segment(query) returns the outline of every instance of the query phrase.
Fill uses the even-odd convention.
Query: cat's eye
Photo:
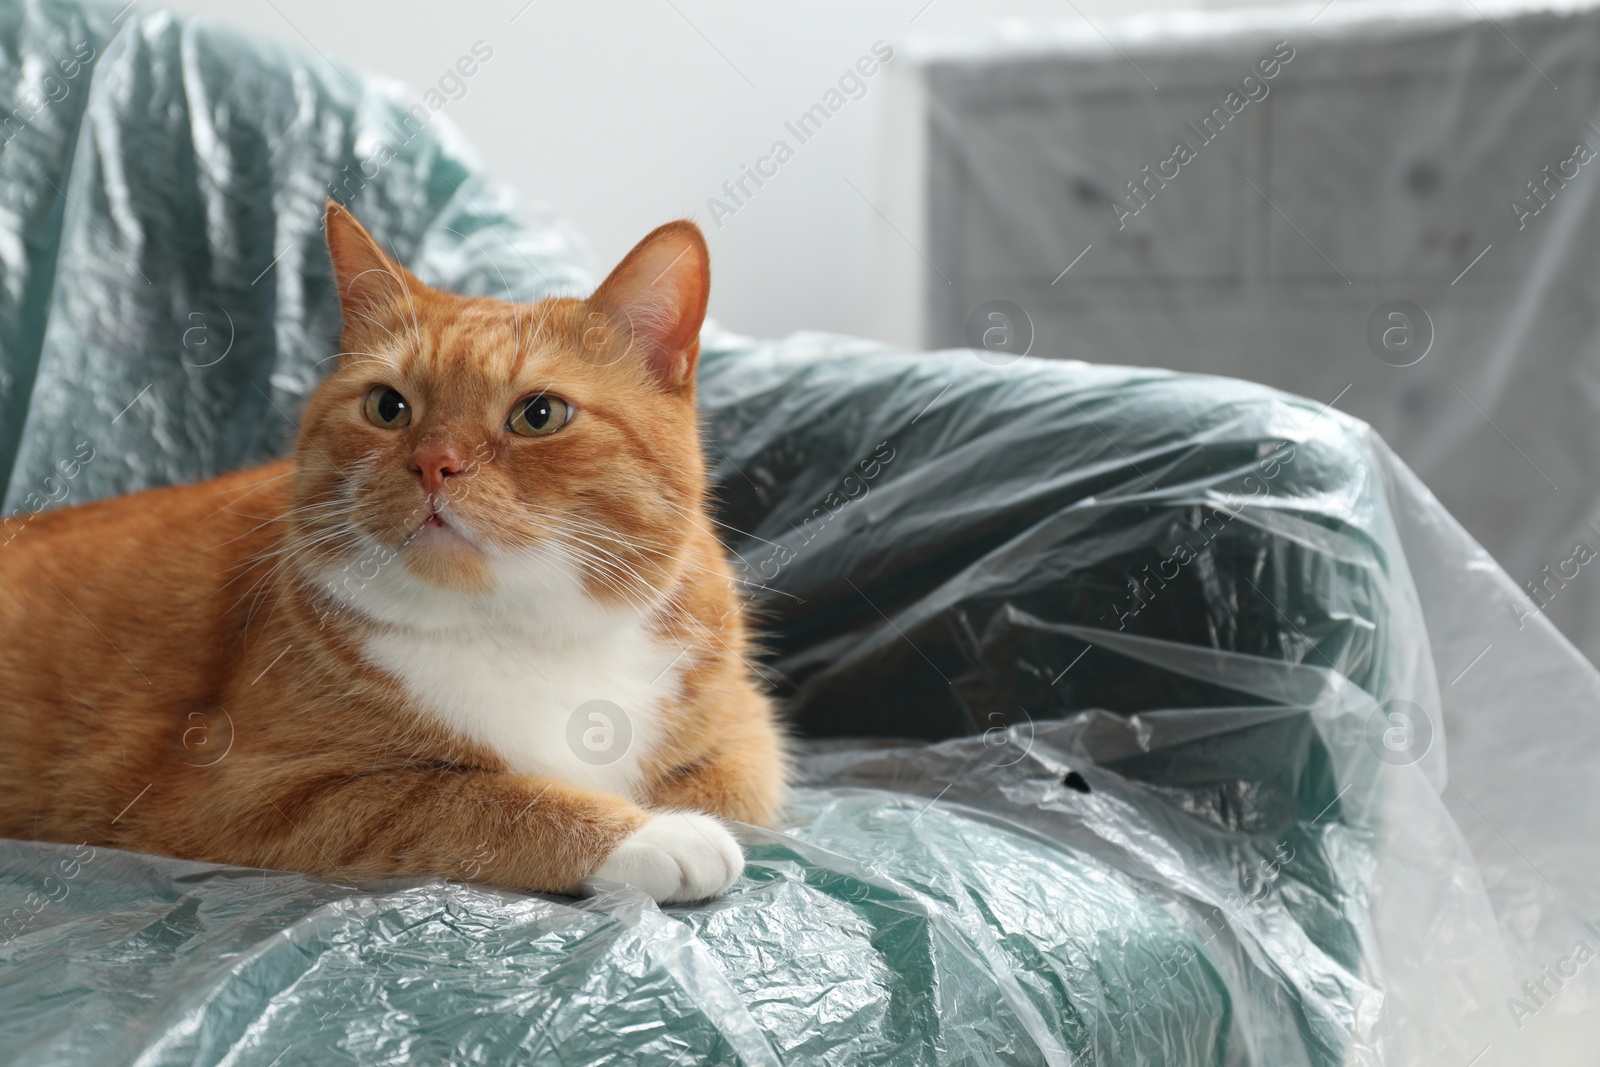
[[[391,387],[377,386],[369,392],[365,401],[365,414],[370,422],[382,428],[397,429],[408,425],[411,420],[411,407],[400,393]]]
[[[508,421],[508,428],[513,432],[523,436],[541,436],[551,434],[562,428],[570,418],[571,412],[570,406],[560,398],[549,394],[538,394],[517,402]]]

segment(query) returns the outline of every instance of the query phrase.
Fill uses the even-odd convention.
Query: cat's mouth
[[[415,543],[421,539],[434,540],[442,536],[469,544],[474,544],[474,539],[459,521],[446,516],[442,503],[430,502],[428,512],[409,533],[406,539],[407,543]]]
[[[427,512],[404,539],[401,558],[406,571],[429,585],[471,593],[485,593],[492,589],[494,582],[483,543],[458,516],[452,514],[446,501],[429,499]]]

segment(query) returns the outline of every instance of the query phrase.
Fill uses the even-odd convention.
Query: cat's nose
[[[424,491],[431,496],[439,493],[446,479],[460,473],[463,468],[462,460],[456,451],[448,445],[426,445],[417,449],[413,454],[410,467],[420,478]]]

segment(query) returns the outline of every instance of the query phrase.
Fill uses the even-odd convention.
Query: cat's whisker
[[[615,529],[571,513],[554,509],[533,502],[517,501],[518,506],[528,512],[556,523],[575,524],[586,530],[637,550],[641,544],[666,554],[680,546],[637,535],[630,537],[621,536]]]
[[[285,555],[274,563],[262,577],[235,600],[235,607],[259,588],[247,614],[244,628],[247,633],[263,599],[276,589],[279,577],[288,569],[301,563],[305,552],[297,551]],[[344,537],[349,539],[349,543],[344,546],[346,550],[352,551],[359,546],[359,531],[353,530],[339,531],[331,535],[332,539]],[[270,610],[276,610],[280,598],[273,598]]]
[[[592,554],[581,546],[568,541],[556,541],[550,547],[559,555],[570,562],[588,563],[586,572],[603,586],[610,589],[636,609],[647,610],[652,600],[639,597],[637,587],[633,585],[624,585],[620,578],[630,576],[614,563]],[[659,591],[639,577],[637,581],[659,597]]]
[[[698,512],[680,505],[663,495],[657,498],[660,502],[697,522],[708,522],[740,535],[763,543],[775,548],[784,547],[758,535],[721,521],[702,512]]]
[[[272,565],[234,601],[234,608],[259,588],[265,591],[272,589],[272,580],[287,566],[306,553],[325,543],[350,536],[358,531],[353,527],[330,530],[311,542],[293,540],[270,551],[258,554],[240,573],[219,588],[218,593],[244,576],[272,561]]]
[[[247,494],[278,481],[292,476],[295,472],[291,469],[276,475],[248,483]],[[209,491],[203,494],[208,497],[212,497],[228,492],[235,492],[246,487],[243,485],[232,485]]]
[[[682,605],[675,602],[673,596],[668,596],[663,606],[670,606],[680,612],[678,619],[694,629],[698,629],[703,637],[709,638],[725,651],[737,657],[758,675],[765,677],[765,673],[758,669],[730,645],[715,634],[699,620],[685,610]],[[599,566],[602,562],[589,556],[590,561]],[[647,587],[655,589],[646,582]]]
[[[541,512],[540,506],[523,502],[522,506],[544,517],[569,523],[579,522],[590,534],[639,551],[641,544],[650,546],[668,560],[698,572],[727,579],[747,589],[770,592],[796,600],[800,599],[793,594],[761,583],[756,583],[682,557],[660,542],[640,537],[631,538],[618,536],[614,531],[594,523],[563,513],[547,510]],[[738,557],[748,571],[750,563]]]
[[[247,537],[276,522],[284,522],[303,525],[302,520],[309,515],[315,515],[324,510],[333,509],[339,513],[348,512],[353,505],[348,502],[336,500],[332,501],[316,501],[286,510],[267,517],[261,522],[235,537],[219,543],[216,547],[221,548]]]
[[[282,568],[282,562],[323,543],[358,530],[352,519],[358,516],[358,510],[336,501],[330,502],[317,502],[293,509],[256,526],[252,530],[258,530],[274,521],[294,520],[300,527],[305,525],[299,521],[307,512],[316,512],[329,507],[336,507],[334,528],[326,532],[315,541],[308,543],[304,534],[290,535],[243,559],[236,565],[238,572],[205,599],[210,599],[270,561],[278,561],[235,601],[235,606],[259,586],[271,580]]]
[[[368,357],[368,359],[350,364],[352,366],[364,365],[368,362],[375,362],[388,365],[392,365],[391,361],[374,353],[358,350],[346,350],[327,356],[313,364],[313,368],[320,368],[323,364],[341,357],[356,355]]]

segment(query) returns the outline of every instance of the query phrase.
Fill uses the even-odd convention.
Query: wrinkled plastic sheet
[[[1085,852],[1067,849],[994,814],[864,788],[800,792],[788,833],[746,831],[749,867],[727,900],[666,914],[626,887],[581,902],[525,897],[476,886],[405,882],[358,891],[291,874],[218,868],[102,851],[89,855],[29,932],[7,943],[0,1026],[29,1040],[10,1043],[9,1063],[114,1062],[137,1051],[142,1063],[839,1063],[1221,1063],[1231,1023],[1229,980],[1277,985],[1226,931],[1209,936],[1197,913]],[[6,880],[53,867],[84,850],[28,844],[7,855]],[[1028,762],[1034,792],[1061,794],[1059,763],[1042,744]],[[1057,820],[1071,821],[1082,793],[1049,802]],[[895,751],[876,758],[917,770],[920,755]],[[1284,1045],[1300,1043],[1282,1019],[1266,1025]]]
[[[1065,719],[1081,775],[1102,771],[1129,793],[1125,825],[1103,806],[1076,833],[1027,806],[1048,807],[1021,785],[965,784],[970,765],[887,778],[897,789],[988,806],[1022,804],[1014,817],[1193,901],[1238,906],[1245,951],[1281,984],[1229,981],[1235,1020],[1223,1063],[1320,1063],[1539,1062],[1506,1002],[1514,994],[1506,947],[1474,856],[1440,796],[1450,778],[1438,663],[1466,667],[1499,619],[1480,609],[1508,580],[1366,427],[1322,405],[1235,381],[1030,359],[996,368],[963,351],[907,356],[833,338],[804,338],[711,354],[702,373],[723,505],[733,547],[773,621],[772,663],[804,729],[825,736],[973,734],[1004,747]],[[1548,626],[1529,623],[1512,655],[1541,657],[1539,675],[1488,671],[1453,702],[1491,722],[1508,685],[1551,698],[1542,711],[1581,746],[1593,736],[1594,671]],[[1525,863],[1511,874],[1535,935],[1570,953],[1583,897],[1556,890]],[[1500,775],[1447,787],[1497,815],[1524,785]],[[1547,829],[1536,863],[1556,879],[1590,861]],[[1294,1048],[1285,1048],[1271,1019],[1293,1019]],[[1576,800],[1563,816],[1569,829],[1586,816]]]
[[[1600,1039],[1600,972],[1574,960],[1596,950],[1599,805],[1594,798],[1597,685],[1548,625],[1600,662],[1600,586],[1589,563],[1600,556],[1596,354],[1595,150],[1600,149],[1600,10],[1591,2],[1318,1],[1304,6],[1133,14],[1088,25],[1072,13],[1047,25],[1010,24],[901,48],[906,151],[887,154],[909,216],[894,218],[943,275],[906,251],[922,300],[907,315],[930,345],[967,343],[973,309],[1003,299],[1022,308],[1035,354],[1238,376],[1336,404],[1373,425],[1410,468],[1393,467],[1393,505],[1424,615],[1450,745],[1445,802],[1469,841],[1512,962],[1515,984],[1500,1008],[1531,1031],[1585,1013],[1591,1050]],[[1197,153],[1175,169],[1175,141]],[[1460,1002],[1441,995],[1435,1003],[1445,1016]]]
[[[800,789],[783,832],[745,829],[746,875],[725,901],[665,913],[625,886],[582,901],[523,896],[483,887],[419,881],[355,888],[294,874],[227,868],[62,845],[15,844],[0,857],[7,895],[30,890],[46,902],[0,949],[0,1025],[13,1063],[112,1062],[137,1054],[140,1063],[662,1062],[727,1063],[1340,1063],[1361,1018],[1375,1018],[1379,993],[1349,970],[1361,957],[1358,915],[1338,898],[1363,895],[1364,867],[1329,864],[1325,845],[1354,840],[1338,822],[1312,811],[1283,826],[1271,855],[1219,833],[1172,845],[1194,860],[1247,873],[1245,886],[1201,872],[1185,889],[1136,872],[1150,830],[1142,788],[1089,764],[1088,749],[1134,743],[1127,721],[1103,715],[1041,727],[1029,736],[815,752],[807,772],[832,787]],[[1306,716],[1272,715],[1275,740],[1304,736]],[[1292,876],[1312,891],[1284,894],[1279,883]],[[907,778],[939,800],[905,794]]]
[[[1251,1065],[1537,1063],[1505,1005],[1522,975],[1507,960],[1566,955],[1592,895],[1593,802],[1572,786],[1590,776],[1600,678],[1539,616],[1508,636],[1489,606],[1515,587],[1367,427],[1319,404],[1228,380],[1033,360],[996,368],[961,352],[909,355],[829,336],[754,343],[710,328],[700,382],[723,535],[771,636],[763,667],[808,743],[790,823],[744,833],[751,864],[726,900],[664,912],[621,886],[583,902],[430,881],[347,887],[300,876],[16,841],[0,845],[0,1055],[14,1063],[657,1062],[1133,1063]],[[0,243],[1,470],[12,533],[33,508],[206,476],[282,453],[339,325],[317,222],[322,194],[408,103],[400,88],[164,14],[34,3],[4,9],[3,54],[44,57],[91,39],[94,74],[0,150],[8,240]],[[578,245],[546,216],[516,213],[438,118],[350,201],[427,282],[523,299],[586,286]],[[1440,796],[1458,793],[1516,846],[1471,825],[1473,852]],[[63,484],[56,461],[85,439],[97,456]],[[6,63],[0,89],[13,101],[38,65]]]

